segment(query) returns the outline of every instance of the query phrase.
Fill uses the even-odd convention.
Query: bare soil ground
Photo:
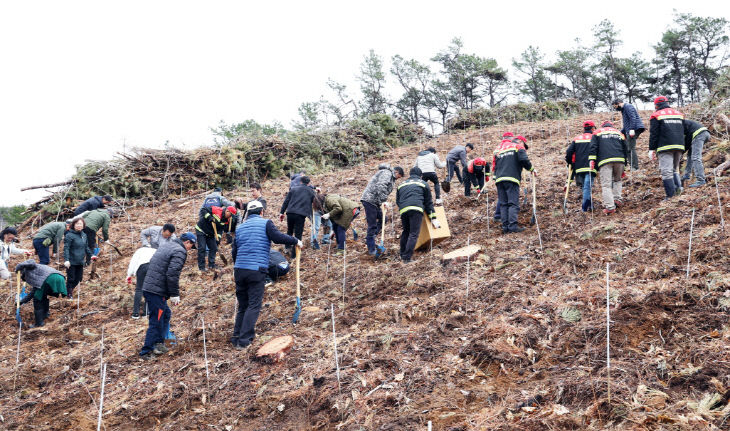
[[[529,227],[531,208],[522,208],[519,222],[529,228],[520,234],[503,235],[487,213],[486,199],[466,198],[456,182],[444,202],[453,237],[406,265],[397,261],[399,219],[386,225],[387,258],[373,263],[362,240],[347,240],[347,271],[343,278],[343,258],[306,247],[302,255],[302,312],[298,326],[291,325],[295,295],[294,271],[267,290],[254,345],[240,352],[229,345],[235,307],[232,265],[225,266],[218,277],[199,275],[191,252],[182,279],[182,303],[173,309],[172,326],[180,342],[157,361],[143,362],[137,358],[148,323],[130,319],[133,288],[125,283],[127,262],[138,245],[139,230],[153,224],[174,222],[180,231],[192,229],[200,199],[130,209],[130,219],[114,221],[110,237],[126,257],[114,259],[113,276],[107,249],[99,261],[101,279],[82,282],[80,302],[51,298],[51,315],[43,328],[22,331],[19,365],[16,372],[17,325],[8,286],[3,287],[0,352],[0,428],[12,430],[95,429],[100,390],[100,338],[104,332],[103,360],[108,363],[103,416],[103,429],[178,430],[425,430],[430,420],[435,430],[645,429],[730,429],[730,284],[727,234],[722,229],[714,182],[666,202],[656,167],[646,159],[648,132],[639,141],[642,170],[630,173],[625,185],[625,205],[614,215],[580,213],[579,192],[572,185],[568,215],[562,213],[566,139],[580,132],[582,118],[545,123],[521,123],[508,128],[529,138],[529,154],[538,171],[537,214],[543,245],[541,251],[535,226]],[[313,183],[356,200],[381,161],[411,167],[418,147],[404,147],[352,169],[314,177]],[[455,144],[467,140],[476,144],[478,155],[490,156],[504,129],[495,127],[442,137],[419,146],[435,145],[442,157]],[[273,336],[294,335],[295,347],[282,361],[271,365],[253,360],[256,349]],[[611,399],[608,403],[606,361],[606,264],[610,264],[611,332]],[[484,249],[474,260],[442,265],[439,256],[466,245],[468,240]],[[288,183],[282,179],[264,184],[272,219],[283,200]],[[330,311],[334,304],[341,377],[337,382]],[[695,212],[690,273],[686,278],[691,212]],[[718,188],[726,215],[730,185],[721,177]],[[202,318],[206,325],[209,381],[203,351]],[[707,151],[707,172],[723,159]],[[490,211],[495,207],[496,189],[488,182]],[[32,306],[22,309],[23,321],[32,322]],[[364,237],[364,217],[355,224]],[[594,199],[600,203],[600,189],[594,188]],[[602,120],[614,116],[609,113],[593,116]],[[226,195],[246,196],[244,189]]]

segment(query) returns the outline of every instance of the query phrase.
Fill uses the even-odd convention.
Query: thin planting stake
[[[335,324],[334,307],[331,303],[331,317],[332,321],[333,341],[334,351],[336,366],[336,375],[338,383],[338,391],[341,395],[340,372],[338,356],[337,347],[336,333],[335,328]]]
[[[343,252],[343,279],[342,283],[343,305],[343,313],[344,311],[345,303],[345,299],[346,277],[346,250],[347,246],[346,245],[346,240],[344,245]]]
[[[610,389],[611,389],[610,366],[610,300],[609,269],[609,265],[607,262],[606,267],[606,297],[607,301],[606,306],[606,324],[607,336],[606,341],[607,363],[607,394],[608,402],[610,405],[611,396]]]
[[[325,279],[327,279],[329,270],[330,256],[331,244],[332,238],[330,237],[328,241],[327,254],[327,259],[326,270]]]
[[[209,385],[209,370],[208,363],[207,352],[206,333],[204,320],[204,316],[201,316],[203,334],[204,350],[204,355],[206,374],[206,383],[208,391],[208,393],[210,392]]]
[[[541,253],[543,250],[543,244],[540,231],[539,224],[536,212],[536,187],[535,183],[536,183],[535,177],[533,172],[531,180],[533,199],[533,217],[534,215],[539,241]]]
[[[471,256],[467,255],[467,264],[466,285],[466,298],[465,309],[465,313],[466,315],[468,305],[469,293],[470,268],[470,257]],[[468,248],[470,245],[470,235],[468,235],[467,246]]]
[[[718,200],[718,204],[721,220],[721,227],[724,233],[724,220],[722,203],[720,198],[719,189],[717,178],[717,168],[715,168],[713,172],[714,174],[714,180],[716,188],[716,192]]]
[[[108,364],[103,364],[102,373],[101,389],[98,416],[97,431],[101,430],[102,415],[103,409],[104,394],[106,375],[106,365]]]
[[[689,278],[690,270],[690,265],[692,249],[692,243],[693,229],[695,214],[695,208],[693,208],[692,213],[691,222],[691,226],[689,240],[689,244],[688,255],[686,273],[686,278]]]

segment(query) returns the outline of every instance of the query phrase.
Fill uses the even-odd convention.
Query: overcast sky
[[[62,181],[74,173],[74,166],[88,159],[107,159],[125,146],[160,147],[168,140],[172,146],[189,148],[211,143],[210,127],[252,118],[260,122],[280,121],[289,127],[301,102],[314,101],[327,92],[326,81],[330,77],[356,90],[355,76],[364,55],[371,49],[386,59],[395,54],[426,61],[458,35],[465,42],[464,52],[495,58],[505,67],[531,43],[549,54],[575,46],[575,37],[590,42],[593,26],[606,17],[615,23],[624,42],[620,56],[643,50],[649,57],[652,46],[671,23],[673,9],[704,16],[721,16],[722,2],[692,2],[690,11],[687,1],[639,2],[533,2],[389,1],[346,2],[340,1],[200,1],[52,1],[7,1],[0,3],[0,137],[3,165],[0,183],[0,206],[36,201],[44,192],[19,192],[20,187]]]

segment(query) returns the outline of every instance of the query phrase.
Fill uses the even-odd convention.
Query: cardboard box
[[[424,248],[427,250],[431,247],[431,245],[435,246],[446,239],[450,237],[450,231],[443,206],[436,206],[435,209],[436,217],[441,226],[439,229],[434,228],[428,216],[424,215],[418,239],[415,248],[417,250]]]

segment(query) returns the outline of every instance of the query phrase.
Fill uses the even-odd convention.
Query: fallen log
[[[256,359],[264,362],[271,363],[280,361],[291,349],[294,343],[294,338],[291,336],[280,336],[282,337],[277,337],[269,341],[259,348],[256,353]]]
[[[67,185],[71,184],[75,181],[73,180],[69,180],[57,183],[40,185],[21,188],[20,191],[24,191],[42,188],[49,188]]]
[[[481,251],[481,245],[468,245],[470,246],[463,247],[446,254],[442,255],[442,264],[461,262],[473,257]]]

